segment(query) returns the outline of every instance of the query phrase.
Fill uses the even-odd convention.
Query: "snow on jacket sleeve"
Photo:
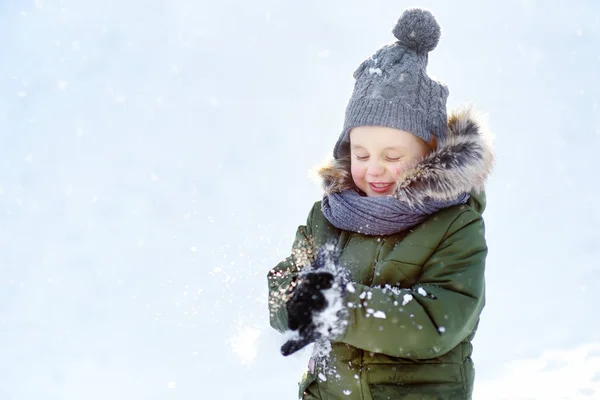
[[[307,224],[298,227],[292,249],[291,255],[282,261],[267,273],[269,291],[268,302],[270,318],[270,325],[275,329],[282,333],[288,330],[287,315],[285,304],[290,295],[295,283],[297,277],[302,268],[309,263],[312,258],[313,249],[310,228],[312,225],[312,218],[316,205],[312,209],[308,217]]]
[[[484,304],[484,273],[487,250],[484,234],[484,222],[479,214],[474,212],[461,214],[451,225],[439,246],[425,264],[418,284],[409,289],[373,288],[365,285],[355,284],[355,291],[347,293],[346,302],[354,306],[349,309],[348,330],[337,340],[365,350],[397,357],[416,359],[425,359],[439,357],[454,348],[474,331]]]

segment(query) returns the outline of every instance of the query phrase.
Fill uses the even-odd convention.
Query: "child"
[[[281,332],[295,330],[296,338],[283,345],[282,352],[287,356],[311,342],[316,342],[307,371],[300,384],[299,397],[305,399],[381,400],[386,399],[471,399],[474,379],[471,344],[484,304],[484,269],[487,250],[482,215],[485,205],[484,184],[493,164],[493,152],[486,136],[469,110],[446,115],[447,87],[426,76],[428,52],[436,48],[440,35],[440,28],[432,14],[419,8],[404,12],[393,31],[397,41],[380,49],[356,69],[354,91],[347,107],[344,128],[334,148],[334,159],[319,171],[325,191],[323,201],[315,203],[304,226],[298,228],[291,255],[268,273],[270,324]]]

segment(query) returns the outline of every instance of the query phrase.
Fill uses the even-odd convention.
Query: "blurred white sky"
[[[307,352],[286,360],[277,354],[281,338],[267,326],[265,272],[289,252],[293,235],[321,191],[308,177],[308,170],[329,155],[343,122],[344,107],[352,89],[352,73],[361,61],[392,39],[391,30],[402,10],[415,5],[431,9],[444,29],[439,46],[430,56],[429,73],[448,83],[450,90],[449,109],[470,102],[486,113],[496,138],[497,167],[489,184],[486,218],[490,250],[487,274],[488,299],[475,345],[478,392],[503,396],[500,387],[516,387],[523,376],[570,380],[573,372],[563,364],[596,369],[577,396],[600,397],[598,368],[599,318],[599,201],[597,155],[600,139],[600,5],[592,1],[424,1],[420,2],[339,0],[294,2],[258,1],[14,0],[0,2],[0,191],[0,399],[92,399],[293,398]],[[558,354],[559,364],[548,363],[553,373],[535,370],[550,354]],[[579,359],[561,355],[581,353],[583,347],[588,355]],[[523,398],[551,398],[544,393]]]

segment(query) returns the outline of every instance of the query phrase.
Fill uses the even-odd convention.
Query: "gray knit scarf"
[[[331,224],[340,229],[361,233],[367,235],[389,235],[403,231],[412,227],[423,221],[430,215],[442,209],[452,206],[466,203],[469,198],[469,193],[464,193],[453,200],[443,201],[428,199],[419,204],[411,205],[402,202],[392,196],[380,197],[371,197],[361,196],[356,190],[345,190],[341,192],[330,193],[324,196],[322,203],[322,211]]]

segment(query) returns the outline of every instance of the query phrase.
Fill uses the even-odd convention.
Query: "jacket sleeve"
[[[418,284],[409,289],[389,288],[374,288],[354,283],[354,291],[347,292],[346,301],[349,307],[348,326],[344,335],[337,340],[368,351],[386,354],[390,356],[414,359],[425,359],[438,357],[453,349],[473,332],[484,305],[484,271],[487,252],[483,220],[479,214],[473,212],[462,214],[453,222],[436,250],[424,265]]]
[[[312,209],[308,217],[306,225],[298,227],[292,249],[291,255],[282,261],[267,273],[269,295],[268,293],[268,303],[270,319],[270,324],[273,328],[282,333],[288,330],[286,302],[289,297],[294,286],[297,277],[302,268],[312,260],[313,248],[311,234],[312,218],[316,205]]]

